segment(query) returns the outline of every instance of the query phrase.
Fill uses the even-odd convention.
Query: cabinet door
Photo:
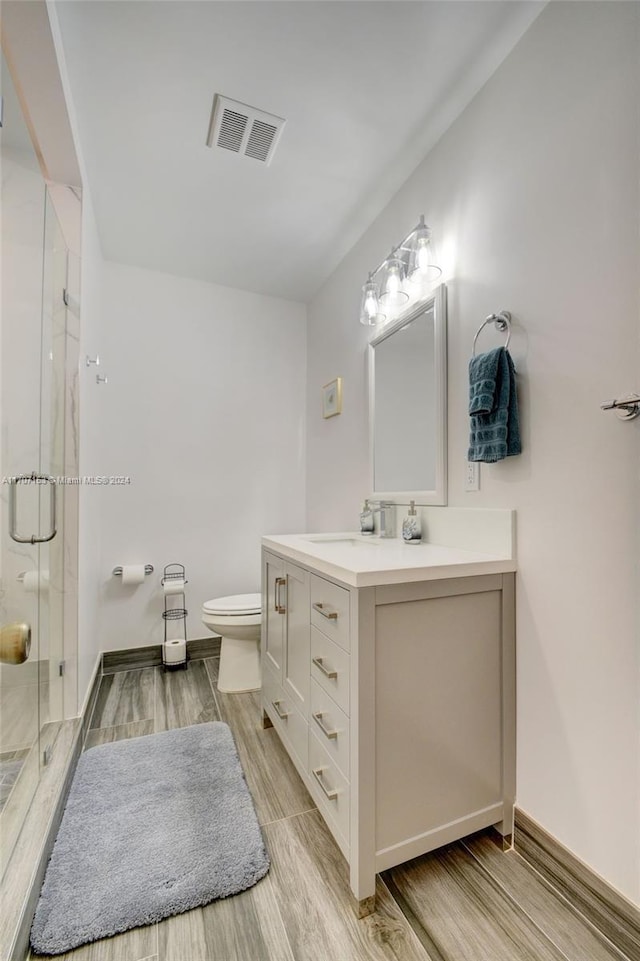
[[[286,649],[284,683],[285,690],[293,699],[302,716],[307,718],[307,704],[309,697],[310,671],[310,573],[290,564],[286,564],[286,582],[287,606],[286,621]]]
[[[284,653],[286,594],[285,566],[284,561],[273,555],[265,553],[263,564],[263,579],[262,654],[264,660],[277,675],[281,683],[283,678],[284,664]]]
[[[481,813],[502,801],[502,596],[498,590],[377,606],[375,654],[376,848],[383,850]]]

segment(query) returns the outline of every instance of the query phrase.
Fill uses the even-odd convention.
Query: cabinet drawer
[[[350,833],[350,796],[349,783],[328,754],[311,729],[309,735],[309,773],[312,795],[331,830],[337,831],[348,846]]]
[[[350,625],[349,620],[350,598],[349,591],[334,584],[316,575],[311,576],[311,624],[321,631],[345,650],[350,651]]]
[[[294,753],[305,769],[308,767],[308,726],[306,721],[296,709],[291,696],[287,695],[270,670],[266,670],[263,679],[263,704],[265,709],[286,746]]]
[[[311,631],[311,675],[347,715],[349,715],[350,695],[350,656],[345,651],[319,631],[312,626]]]
[[[311,711],[309,719],[309,727],[324,746],[326,751],[347,778],[349,777],[350,736],[349,719],[326,692],[312,679],[311,686]]]

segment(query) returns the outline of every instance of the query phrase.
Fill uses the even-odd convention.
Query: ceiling
[[[0,81],[2,93],[2,124],[0,135],[3,151],[8,150],[9,156],[19,157],[21,165],[40,174],[40,167],[6,60],[3,54],[1,60]]]
[[[13,115],[9,116],[9,128],[6,132],[9,138],[26,125],[29,144],[27,153],[36,151],[42,175],[49,181],[77,187],[82,185],[51,27],[46,0],[1,0],[0,29],[3,55],[6,60],[7,76],[2,78],[10,89],[16,83],[18,89],[9,94],[17,98],[21,118],[17,121]]]
[[[545,5],[537,2],[360,0],[273,0],[213,2],[206,0],[59,0],[56,4],[85,165],[104,253],[111,260],[300,301],[308,301],[444,131],[487,80]],[[205,143],[215,92],[287,119],[270,166]]]

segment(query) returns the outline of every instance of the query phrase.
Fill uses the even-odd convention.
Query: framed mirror
[[[373,497],[406,502],[411,498],[424,505],[443,505],[447,504],[446,437],[447,417],[446,394],[447,357],[446,344],[446,288],[441,284],[431,296],[387,325],[369,344],[369,385],[370,453]]]

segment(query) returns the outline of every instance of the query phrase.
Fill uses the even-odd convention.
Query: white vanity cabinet
[[[263,550],[263,712],[276,729],[349,865],[351,886],[360,916],[373,911],[376,873],[494,823],[506,836],[512,833],[515,780],[515,693],[514,574],[503,564],[452,565],[452,574],[464,570],[465,576],[445,576],[442,564],[432,579],[428,566],[402,581],[396,571],[390,584],[380,546],[380,575],[365,578],[381,582],[357,587],[358,577],[345,570],[343,578],[327,575],[328,565],[295,552],[295,565],[286,557],[287,547],[270,540]]]

